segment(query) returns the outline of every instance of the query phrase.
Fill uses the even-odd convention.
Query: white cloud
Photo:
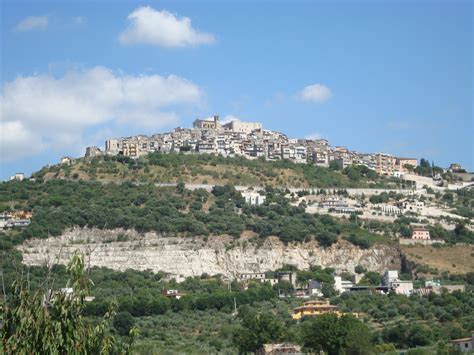
[[[14,160],[29,155],[36,154],[45,148],[45,144],[30,130],[18,121],[3,121],[3,118],[0,122],[0,160]]]
[[[328,87],[321,84],[315,84],[304,87],[296,96],[301,100],[309,102],[314,102],[321,103],[329,100],[332,96],[332,92]]]
[[[221,118],[221,124],[226,124],[231,122],[232,121],[236,121],[240,122],[241,120],[237,117],[231,114],[227,114],[222,120]]]
[[[48,20],[48,16],[30,16],[28,17],[27,17],[21,21],[15,26],[15,30],[21,32],[29,31],[34,30],[43,30],[47,28],[49,19]]]
[[[104,67],[96,67],[85,71],[71,71],[59,78],[47,75],[20,77],[4,84],[0,97],[0,119],[2,123],[2,132],[1,155],[3,160],[9,157],[13,159],[33,154],[45,149],[73,149],[73,146],[81,145],[96,127],[113,124],[156,130],[165,126],[170,126],[178,122],[178,115],[175,111],[186,105],[200,105],[203,99],[202,90],[195,84],[185,79],[172,75],[165,77],[158,75],[134,76],[116,73]],[[24,148],[18,149],[19,144]]]
[[[156,45],[164,47],[180,47],[197,46],[203,44],[211,44],[215,42],[215,38],[212,34],[199,32],[191,26],[191,20],[187,17],[178,18],[173,14],[165,10],[158,11],[149,6],[143,6],[136,9],[128,16],[129,24],[125,31],[120,34],[119,39],[121,43],[125,45],[134,44],[145,44]]]

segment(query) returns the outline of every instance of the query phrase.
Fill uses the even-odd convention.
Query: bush
[[[130,330],[134,325],[134,320],[132,316],[129,312],[125,311],[121,311],[123,312],[119,312],[114,316],[113,321],[113,327],[116,329],[117,333],[121,335],[121,336],[125,336],[129,334]]]

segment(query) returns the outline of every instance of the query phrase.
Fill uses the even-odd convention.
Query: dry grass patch
[[[415,245],[413,246],[401,246],[401,248],[405,253],[410,261],[420,264],[436,268],[440,271],[447,271],[451,273],[465,273],[474,271],[474,246],[462,245],[449,246],[437,248],[431,246]]]

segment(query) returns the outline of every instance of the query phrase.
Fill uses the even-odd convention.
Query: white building
[[[413,292],[413,282],[411,281],[398,280],[393,282],[389,285],[392,290],[397,294],[405,295],[408,296],[412,294]]]
[[[383,280],[383,286],[387,286],[397,294],[409,296],[413,293],[413,282],[408,280],[399,280],[398,270],[388,270],[384,273]]]
[[[383,279],[383,283],[385,286],[389,286],[392,283],[399,280],[398,270],[387,270],[384,274]]]
[[[334,288],[338,293],[342,293],[346,292],[355,285],[350,281],[344,280],[339,276],[335,276],[334,279],[335,283],[334,284]]]
[[[462,352],[469,352],[473,350],[474,348],[474,332],[473,332],[470,337],[459,339],[452,340],[451,343],[456,347]]]
[[[17,173],[9,178],[11,179],[9,180],[12,180],[23,181],[25,177],[24,174],[25,173]]]
[[[72,158],[68,156],[64,156],[66,157],[62,157],[60,161],[60,164],[64,164],[71,165],[75,163],[75,159]]]
[[[266,199],[266,196],[262,195],[260,195],[260,193],[252,191],[243,191],[245,192],[241,192],[242,196],[245,200],[247,204],[252,205],[260,205],[264,203]]]

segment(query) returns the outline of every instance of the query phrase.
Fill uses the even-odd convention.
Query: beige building
[[[221,126],[218,115],[214,115],[212,118],[204,119],[196,119],[193,123],[193,128],[208,130],[210,129],[212,130],[216,130],[220,128]]]
[[[411,172],[409,170],[404,167],[407,165],[409,165],[413,167],[414,170],[418,164],[417,159],[415,158],[402,158],[398,157],[396,161],[396,170],[403,173],[407,173]]]
[[[389,176],[393,175],[393,174],[395,170],[397,159],[391,155],[389,154],[381,153],[377,153],[376,156],[376,172],[380,175],[389,175]]]
[[[137,142],[125,140],[122,143],[122,153],[124,156],[137,157],[138,155],[138,142]]]
[[[261,130],[262,128],[262,124],[258,122],[243,122],[235,120],[221,126],[225,129],[233,132],[249,134],[256,130]]]

